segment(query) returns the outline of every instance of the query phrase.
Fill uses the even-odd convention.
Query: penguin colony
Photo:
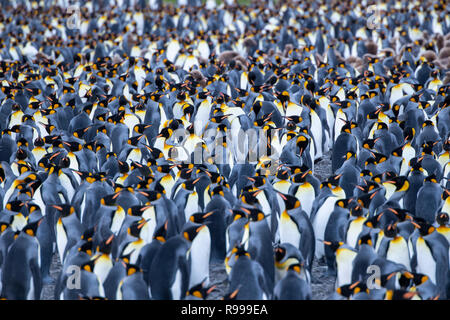
[[[1,296],[6,299],[40,299],[43,285],[52,282],[49,273],[52,257],[57,254],[63,266],[55,285],[54,299],[205,299],[215,289],[210,280],[209,267],[212,263],[224,265],[230,285],[223,299],[311,299],[312,261],[326,263],[329,274],[336,277],[335,289],[328,299],[447,299],[450,295],[449,250],[450,178],[450,23],[449,8],[445,1],[387,1],[368,13],[369,2],[317,0],[217,6],[212,2],[174,6],[151,1],[152,8],[143,1],[80,1],[80,13],[76,28],[69,28],[65,1],[0,1],[0,130],[0,188],[1,192],[0,241]],[[332,175],[322,181],[314,176],[316,162],[331,154]],[[374,29],[367,24],[372,13],[376,16]],[[261,145],[266,152],[249,160]]]

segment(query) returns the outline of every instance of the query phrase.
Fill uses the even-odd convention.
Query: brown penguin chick
[[[283,55],[284,57],[288,57],[289,56],[289,52],[294,49],[293,45],[290,43],[289,43],[285,45],[285,50],[284,48]]]
[[[335,51],[336,61],[337,59],[338,64],[346,62],[345,61],[345,60],[342,56],[338,51]]]
[[[445,35],[444,38],[445,41],[450,41],[450,33],[449,33]]]
[[[440,51],[439,54],[439,59],[442,60],[450,57],[450,47],[446,47]]]
[[[438,59],[436,53],[434,51],[428,50],[421,54],[422,58],[423,56],[427,61],[428,62],[432,62]]]
[[[364,44],[366,45],[367,53],[374,55],[377,55],[378,53],[378,46],[374,41],[370,40],[369,40]]]
[[[240,60],[233,60],[236,64],[237,69],[239,70],[248,71],[247,66],[247,64],[243,64]]]
[[[234,51],[228,50],[230,51],[225,51],[221,53],[218,57],[218,62],[221,63],[229,64],[232,60],[238,56],[239,56],[239,53]]]
[[[257,46],[259,44],[252,38],[248,37],[244,39],[243,43],[244,47],[248,48],[246,49],[252,48]]]
[[[195,81],[199,83],[202,87],[205,87],[207,84],[207,80],[199,70],[192,70],[190,74]]]
[[[450,47],[450,40],[448,40],[444,42],[444,44],[443,48],[447,48]]]
[[[117,64],[121,64],[124,61],[122,57],[116,53],[116,55],[115,53],[112,59],[112,63],[113,65]]]
[[[243,57],[240,55],[239,55],[237,56],[233,59],[236,63],[240,63],[242,67],[244,67],[246,70],[249,64],[248,60]]]
[[[437,34],[435,38],[437,47],[440,52],[444,46],[445,41],[444,37],[440,34]]]
[[[351,56],[346,59],[346,63],[354,68],[357,68],[355,67],[363,65],[364,62],[363,61],[361,58],[353,56]]]
[[[447,72],[444,79],[443,80],[443,84],[445,85],[450,84],[450,72]]]

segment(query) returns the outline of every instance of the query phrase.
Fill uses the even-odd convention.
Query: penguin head
[[[241,257],[246,257],[251,258],[251,256],[249,252],[244,248],[244,243],[233,248],[231,252],[235,256],[235,260],[237,260]]]
[[[415,129],[412,127],[405,127],[403,131],[404,140],[409,142],[412,141],[415,136]]]
[[[190,221],[197,224],[204,224],[207,218],[214,214],[216,211],[217,210],[213,210],[207,213],[196,213],[192,214],[189,218],[189,222]]]
[[[162,198],[162,194],[160,191],[152,190],[144,190],[146,191],[141,190],[137,192],[142,195],[146,198],[147,202],[153,202],[157,201]]]
[[[296,174],[292,177],[292,181],[295,183],[304,183],[306,180],[306,178],[310,172],[310,170],[306,170],[305,172],[301,172]]]
[[[340,295],[346,298],[349,298],[356,294],[360,292],[364,292],[369,293],[369,291],[365,283],[360,281],[359,281],[352,284],[348,284],[341,286],[336,289],[336,292]]]
[[[260,210],[255,208],[245,209],[247,208],[240,208],[247,213],[247,216],[249,220],[255,222],[264,220],[266,217],[264,213]]]
[[[167,237],[168,220],[165,223],[156,229],[153,235],[153,239],[163,243],[166,241]]]
[[[186,293],[186,296],[192,296],[199,299],[206,299],[208,296],[216,287],[215,285],[210,287],[205,287],[204,284],[204,280],[202,283],[195,285],[189,289]]]
[[[373,244],[372,237],[370,233],[368,233],[360,237],[358,241],[358,245],[361,246],[364,244],[371,246],[373,246]]]
[[[194,240],[198,233],[200,233],[202,229],[206,227],[206,225],[192,225],[194,226],[190,226],[183,231],[183,236],[187,241],[191,242]]]
[[[339,207],[347,209],[349,207],[350,203],[352,203],[354,199],[353,198],[349,198],[347,199],[341,199],[337,201],[335,205]]]
[[[54,208],[60,213],[61,217],[67,217],[74,213],[75,212],[75,208],[73,206],[66,204],[61,204],[57,205],[52,205],[53,209]]]
[[[426,182],[433,183],[437,184],[438,183],[436,175],[434,173],[430,175],[425,178],[424,180],[425,184]]]
[[[449,222],[449,217],[448,213],[444,212],[442,212],[438,214],[436,218],[436,222],[441,226],[446,226]]]
[[[135,221],[134,221],[127,230],[127,233],[132,236],[136,238],[140,239],[140,233],[142,229],[142,227],[146,224],[146,220],[142,219],[139,220]]]
[[[243,191],[241,195],[240,200],[245,204],[252,206],[258,203],[259,203],[257,198],[256,197],[257,194],[254,194],[258,191],[254,192],[248,191]]]
[[[406,192],[409,188],[410,185],[408,180],[406,176],[396,176],[398,177],[394,177],[387,181],[383,182],[383,186],[385,184],[392,184],[394,185],[396,189],[394,190],[397,192]]]
[[[278,194],[284,202],[285,206],[285,208],[287,211],[299,208],[301,206],[300,202],[297,198],[293,196],[288,194],[284,194],[280,192],[278,192]]]
[[[182,187],[187,190],[189,191],[193,191],[196,183],[201,179],[199,178],[195,178],[197,179],[192,179],[186,180],[186,181],[182,183]]]
[[[394,238],[396,237],[398,233],[398,229],[396,223],[392,223],[394,224],[389,224],[385,226],[384,231],[385,236],[392,238]]]
[[[224,191],[224,187],[220,185],[215,187],[214,187],[212,191],[210,192],[211,196],[211,197],[218,196],[223,197],[225,196]]]
[[[28,235],[29,236],[35,237],[36,236],[39,225],[42,223],[43,219],[44,218],[41,218],[33,222],[30,222],[24,227],[23,228],[21,232],[22,232]]]
[[[419,234],[423,237],[428,235],[434,232],[435,231],[435,227],[424,219],[419,217],[414,217],[413,223],[416,228],[419,232]]]
[[[90,256],[92,256],[93,248],[93,244],[92,240],[83,242],[79,248],[78,246],[78,252],[83,252]]]
[[[303,269],[303,264],[299,263],[292,263],[294,264],[290,264],[287,268],[287,271],[291,271],[297,274],[301,274],[301,270]]]
[[[299,135],[296,141],[296,145],[299,149],[300,150],[299,154],[302,155],[304,151],[307,147],[309,143],[309,141],[306,136],[302,135]]]
[[[130,169],[128,163],[125,161],[123,162],[119,160],[118,163],[119,168],[119,172],[122,174],[124,174],[128,173]]]
[[[88,241],[86,242],[92,241],[92,239],[94,236],[96,229],[94,226],[93,228],[89,228],[85,230],[81,236],[81,240]]]
[[[414,291],[409,291],[400,289],[398,290],[387,290],[385,294],[385,300],[410,300],[414,298],[415,296],[419,294],[418,292]]]
[[[111,253],[114,236],[114,234],[112,234],[106,239],[102,240],[100,244],[97,246],[96,251],[99,252],[106,254],[110,254]]]
[[[141,273],[142,271],[142,270],[138,265],[127,263],[129,262],[125,262],[126,272],[127,276],[131,276],[137,273]]]
[[[330,247],[330,249],[334,252],[336,252],[338,248],[342,246],[343,244],[344,246],[344,243],[340,241],[323,241],[324,244]]]
[[[402,222],[407,220],[412,221],[413,219],[413,215],[408,210],[401,208],[388,208],[386,209],[393,213],[394,213],[398,219],[399,222]]]

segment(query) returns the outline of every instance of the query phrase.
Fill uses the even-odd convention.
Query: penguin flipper
[[[36,257],[32,259],[29,263],[33,279],[34,291],[34,299],[36,300],[40,300],[40,298],[42,287],[42,280],[41,275],[40,268],[37,257]]]
[[[189,289],[189,284],[190,272],[191,272],[190,268],[190,264],[189,264],[187,259],[180,257],[178,261],[178,267],[181,273],[182,278],[181,293],[180,299],[183,300],[185,297],[186,293]]]

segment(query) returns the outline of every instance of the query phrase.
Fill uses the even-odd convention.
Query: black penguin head
[[[396,176],[398,177],[394,177],[387,181],[384,182],[387,183],[391,183],[395,185],[396,189],[395,191],[398,192],[402,192],[402,191],[406,192],[409,188],[410,185],[408,180],[406,176]]]
[[[352,284],[343,285],[343,286],[337,288],[336,291],[338,294],[344,297],[349,298],[354,295],[360,292],[364,292],[368,293],[368,289],[365,283],[360,281],[359,281]]]
[[[418,292],[414,291],[409,291],[400,289],[398,290],[390,290],[386,291],[385,298],[385,300],[410,300],[415,296],[419,294]]]
[[[106,254],[110,254],[111,253],[114,236],[114,234],[113,234],[106,239],[102,240],[96,251],[99,252]]]
[[[246,250],[245,249],[243,244],[237,246],[232,249],[232,254],[236,255],[235,256],[235,260],[237,260],[241,257],[246,257],[251,258],[251,257],[250,253]]]
[[[183,237],[190,242],[192,242],[200,231],[207,226],[205,225],[195,225],[189,227],[183,231]]]
[[[142,271],[142,270],[138,265],[132,264],[125,262],[126,272],[127,276],[132,276],[134,274],[143,272]]]
[[[247,208],[242,208],[243,211],[247,212],[247,216],[249,220],[255,222],[264,220],[266,217],[264,213],[260,210],[255,208],[245,209]]]
[[[448,224],[449,220],[449,216],[446,212],[442,212],[438,214],[436,218],[436,222],[441,226],[446,226]]]
[[[190,179],[183,182],[182,187],[187,190],[189,191],[193,191],[196,183],[201,179],[199,178],[195,179]]]
[[[392,238],[394,238],[396,237],[398,233],[398,229],[396,224],[394,223],[395,224],[390,224],[386,226],[385,225],[384,232],[385,236]]]
[[[299,263],[293,263],[295,264],[291,264],[287,267],[287,271],[292,271],[298,274],[300,274],[303,267],[303,264]]]
[[[353,198],[349,198],[347,199],[341,199],[337,201],[335,205],[339,207],[347,209],[349,207],[350,203],[352,203],[354,199]]]
[[[35,237],[39,226],[43,220],[43,218],[40,218],[40,219],[33,222],[28,223],[22,230],[22,232],[23,232],[30,236]]]
[[[127,230],[128,234],[134,237],[139,238],[140,238],[140,233],[142,228],[146,223],[146,221],[144,219],[140,219],[142,220],[134,221]]]
[[[214,210],[207,213],[195,213],[190,216],[189,219],[191,222],[199,224],[203,224],[206,220],[206,219],[212,215],[217,211]]]
[[[437,179],[435,174],[434,173],[430,175],[424,179],[424,182],[437,183],[438,183]]]
[[[434,232],[435,231],[435,227],[424,219],[419,217],[414,217],[414,221],[412,222],[418,230],[421,236],[426,236]]]
[[[333,252],[337,252],[335,251],[345,243],[338,241],[323,241],[324,244],[330,247],[330,250],[331,248]]]
[[[408,211],[408,210],[400,208],[388,208],[389,211],[395,214],[398,219],[399,222],[402,222],[407,220],[412,221],[413,219],[412,213]]]
[[[299,135],[296,141],[296,145],[299,149],[300,150],[299,152],[301,156],[307,147],[309,143],[309,140],[303,135]]]
[[[274,254],[275,261],[276,263],[280,263],[286,257],[287,251],[283,246],[277,246],[274,251],[275,251],[275,256]]]
[[[165,222],[165,223],[156,229],[153,235],[153,239],[163,243],[166,241],[167,235],[168,221]]]
[[[87,229],[86,229],[81,236],[81,240],[90,241],[92,241],[92,239],[94,236],[96,229],[95,227]]]
[[[123,161],[123,162],[119,160],[118,163],[119,168],[119,172],[122,174],[128,173],[129,171],[129,166],[127,162],[125,161]]]
[[[206,299],[207,297],[216,287],[215,285],[210,287],[209,288],[204,286],[204,282],[201,283],[196,285],[195,285],[189,289],[186,293],[186,296],[193,296],[200,299]]]
[[[370,233],[367,233],[359,238],[358,242],[359,246],[360,246],[364,244],[368,244],[366,245],[372,246],[373,244],[372,238]]]
[[[296,174],[292,177],[292,181],[295,183],[304,183],[306,180],[306,178],[309,173],[309,171],[305,171],[305,172],[302,173],[302,172]]]
[[[78,252],[83,252],[89,255],[90,256],[92,255],[93,247],[93,242],[91,241],[86,241],[78,248]]]
[[[158,200],[162,197],[162,193],[158,191],[154,190],[149,190],[141,191],[143,190],[137,192],[145,197],[146,197],[148,202],[154,202]]]
[[[297,198],[293,196],[288,194],[284,194],[280,192],[278,192],[279,196],[281,197],[285,204],[286,209],[287,211],[295,209],[300,207],[300,202]]]
[[[75,212],[75,208],[73,206],[65,204],[61,204],[57,205],[52,205],[52,207],[59,211],[61,215],[61,217],[65,217],[69,216]]]

